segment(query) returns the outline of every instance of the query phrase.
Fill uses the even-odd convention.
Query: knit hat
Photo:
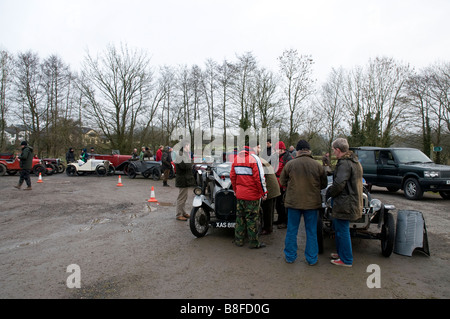
[[[280,141],[276,144],[276,149],[281,149],[285,150],[286,148],[284,142]]]
[[[310,146],[308,142],[305,140],[301,140],[297,143],[296,150],[298,151],[303,149],[310,150]]]
[[[27,141],[23,141],[22,140],[21,145],[26,145],[24,146],[28,145]]]

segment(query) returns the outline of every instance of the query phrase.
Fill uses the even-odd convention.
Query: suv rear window
[[[358,158],[361,164],[375,164],[375,156],[373,151],[369,150],[358,150],[357,152]]]

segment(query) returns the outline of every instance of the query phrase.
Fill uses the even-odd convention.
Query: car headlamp
[[[370,202],[370,206],[373,207],[373,210],[376,211],[380,210],[381,208],[382,203],[381,202],[379,199],[372,199]]]
[[[439,171],[424,171],[424,177],[429,178],[438,178],[440,176]]]
[[[195,187],[193,190],[193,191],[196,196],[200,196],[202,193],[202,188],[200,187]]]

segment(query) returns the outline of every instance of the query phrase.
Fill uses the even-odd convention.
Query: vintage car
[[[99,160],[90,158],[92,159],[88,159],[86,163],[80,160],[76,162],[71,163],[67,164],[66,173],[69,176],[74,176],[87,174],[91,174],[95,173],[96,175],[101,177],[109,175],[114,175],[115,173],[114,167],[106,160]]]
[[[122,171],[127,174],[127,169],[129,162],[132,157],[131,155],[120,155],[120,152],[117,150],[113,150],[111,154],[110,155],[102,154],[97,154],[89,153],[89,158],[93,158],[97,160],[108,160],[110,164],[110,166],[114,167],[115,171]]]
[[[62,162],[60,158],[43,158],[42,161],[43,164],[47,167],[51,168],[53,171],[53,173],[62,173],[64,172],[66,167]]]
[[[389,257],[393,251],[395,238],[395,223],[393,215],[390,211],[395,210],[393,205],[384,204],[378,199],[373,198],[366,187],[367,185],[364,180],[363,201],[363,208],[362,217],[355,221],[350,221],[350,233],[351,237],[380,240],[381,244],[381,251],[383,256]],[[332,184],[333,177],[328,175],[328,186],[321,191],[322,201],[322,207],[319,211],[317,233],[319,249],[319,253],[323,253],[324,237],[333,237],[334,233],[331,216],[332,212],[332,199],[327,197],[327,190]]]
[[[206,235],[210,227],[217,228],[234,228],[236,220],[237,200],[230,181],[231,162],[217,163],[208,164],[206,168],[199,167],[197,172],[201,179],[201,186],[194,187],[194,192],[195,196],[193,202],[193,207],[190,214],[190,229],[194,236],[198,237],[202,237]],[[260,207],[258,228],[261,232],[262,220],[262,212]]]
[[[153,180],[159,180],[161,176],[161,162],[157,161],[148,161],[134,160],[128,162],[127,169],[127,173],[128,177],[133,179],[139,174],[146,178],[152,177]]]
[[[20,165],[20,161],[18,157],[14,157],[13,154],[6,154],[8,155],[3,154],[0,160],[0,176],[7,174],[10,175],[14,175],[21,170]],[[32,173],[39,177],[39,173],[49,175],[53,173],[53,168],[48,168],[43,164],[41,160],[37,158],[33,158],[32,165]]]

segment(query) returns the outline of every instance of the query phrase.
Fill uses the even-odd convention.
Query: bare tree
[[[7,97],[10,93],[10,89],[12,81],[13,64],[14,62],[12,57],[6,50],[0,50],[0,70],[1,74],[0,81],[0,150],[5,148],[6,144],[5,135],[5,130],[7,126],[7,120],[6,122],[9,106],[9,100]]]
[[[367,81],[365,89],[365,100],[370,113],[378,118],[380,134],[380,140],[379,145],[387,147],[392,144],[391,136],[394,129],[404,118],[402,116],[407,105],[405,102],[405,84],[410,72],[408,65],[402,65],[390,58],[383,57],[370,61],[367,72]]]
[[[16,102],[19,106],[18,110],[16,114],[22,121],[25,127],[30,133],[29,141],[31,145],[34,145],[40,156],[42,142],[41,141],[41,123],[43,119],[44,108],[42,108],[41,102],[43,98],[42,85],[42,76],[38,54],[30,51],[23,53],[19,53],[15,65],[16,75],[14,83],[16,96]]]
[[[343,69],[333,69],[329,76],[327,82],[322,85],[319,98],[317,101],[317,107],[313,109],[315,112],[313,118],[321,118],[321,129],[324,134],[327,143],[326,147],[328,152],[331,153],[331,145],[334,139],[343,132],[343,127],[345,116],[344,104],[342,97],[342,93],[344,85],[344,73]]]
[[[252,88],[254,77],[254,73],[257,68],[257,63],[255,58],[251,52],[248,52],[242,55],[238,56],[237,55],[238,61],[235,66],[235,79],[233,89],[233,97],[236,105],[240,111],[238,118],[239,118],[239,127],[245,131],[251,126],[251,122],[249,116],[251,100],[250,99],[250,93]]]
[[[102,56],[95,59],[88,54],[84,62],[82,70],[82,79],[80,87],[85,100],[87,113],[100,129],[105,136],[111,141],[111,146],[118,149],[122,152],[128,152],[134,140],[134,132],[139,114],[148,107],[149,98],[152,87],[152,73],[149,67],[150,61],[145,53],[129,50],[125,44],[118,49],[113,46],[109,46]]]
[[[250,93],[252,104],[252,113],[253,127],[256,129],[260,127],[265,128],[274,127],[279,124],[281,117],[282,119],[283,114],[281,106],[281,100],[279,96],[277,88],[278,82],[273,73],[263,68],[256,70],[255,74],[254,85]]]
[[[278,58],[282,77],[282,88],[284,93],[284,97],[287,104],[289,117],[289,128],[288,132],[289,138],[289,144],[294,144],[294,134],[299,131],[301,120],[304,117],[306,109],[301,107],[303,102],[314,93],[314,81],[312,78],[312,69],[313,61],[311,57],[306,55],[299,56],[297,50],[291,50],[285,50],[282,55]]]
[[[230,118],[227,114],[229,110],[230,102],[232,94],[232,89],[231,89],[234,84],[235,78],[235,66],[231,63],[225,60],[217,67],[218,87],[219,97],[221,101],[221,115],[223,128],[224,144],[224,149],[230,146],[226,145],[227,128],[230,122]]]

